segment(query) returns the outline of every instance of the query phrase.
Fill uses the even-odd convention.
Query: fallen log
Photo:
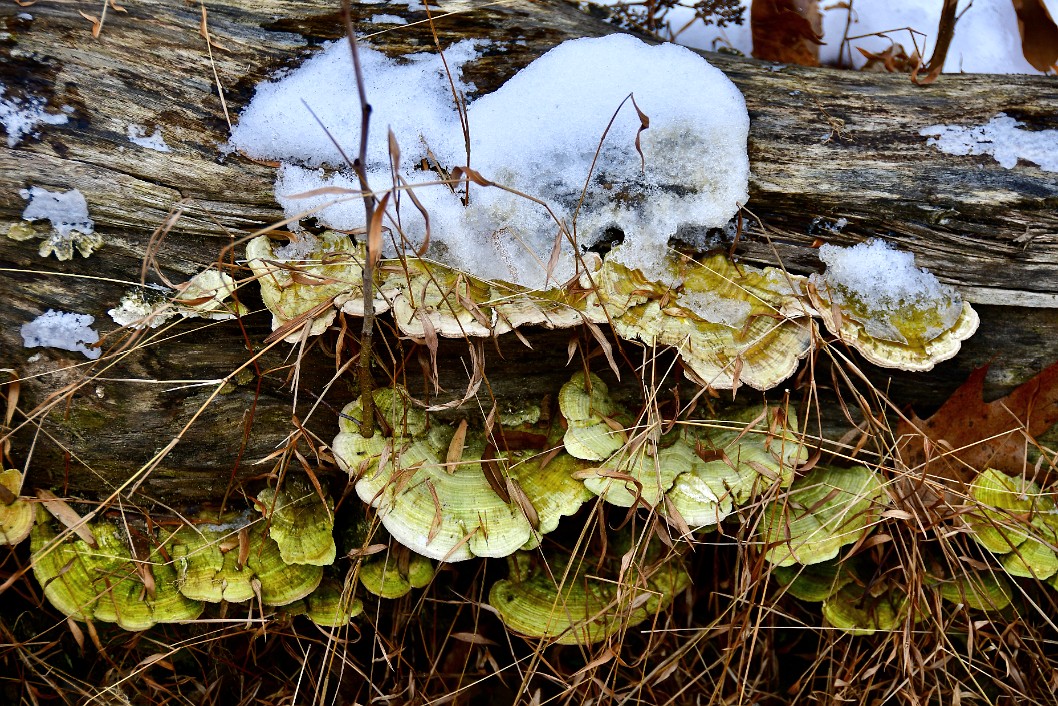
[[[0,228],[24,239],[0,238],[0,265],[3,269],[0,345],[18,391],[9,460],[33,468],[33,484],[59,486],[77,494],[137,487],[145,497],[166,501],[217,498],[238,481],[273,468],[251,465],[281,447],[315,404],[306,432],[326,443],[333,434],[336,411],[354,392],[344,378],[329,386],[343,337],[291,353],[286,343],[265,348],[269,317],[261,312],[237,322],[186,323],[154,332],[126,350],[107,314],[135,284],[186,280],[250,233],[283,218],[272,191],[274,167],[224,152],[229,127],[260,81],[344,34],[340,13],[309,2],[211,4],[203,8],[150,0],[107,15],[94,38],[91,24],[71,1],[33,5],[29,13],[9,13],[0,69],[5,98],[54,116],[0,147]],[[737,251],[747,263],[781,264],[799,274],[817,270],[816,239],[847,245],[872,235],[885,237],[981,306],[982,327],[960,356],[924,376],[873,374],[898,402],[936,406],[973,367],[996,357],[991,380],[994,386],[1012,385],[1049,363],[1058,326],[1058,192],[1054,176],[1025,161],[1008,170],[987,156],[953,157],[928,146],[919,130],[940,123],[982,124],[1003,111],[1034,129],[1057,128],[1058,96],[1049,77],[948,76],[928,87],[914,86],[906,77],[771,65],[747,59],[707,54],[742,90],[750,110],[750,201]],[[552,46],[572,37],[605,35],[615,29],[558,0],[515,0],[501,4],[449,4],[434,14],[433,24],[442,47],[462,38],[488,38],[495,48],[464,72],[480,93],[487,93]],[[487,374],[497,400],[539,399],[567,379],[566,352],[570,336],[591,345],[584,332],[528,332],[534,357],[511,353],[522,344],[504,339],[488,352]],[[62,261],[39,256],[39,233],[25,232],[23,188],[83,192],[102,245],[93,255]],[[81,354],[23,348],[19,327],[48,309],[92,314],[114,352],[85,372]],[[371,45],[393,55],[429,49],[434,40],[424,11],[406,12],[410,25],[370,25],[376,6],[357,5],[352,18]],[[466,385],[464,343],[442,346],[442,385],[454,399]],[[394,341],[379,377],[416,352]],[[157,129],[170,152],[153,151],[129,140]],[[634,398],[640,390],[630,383],[623,394]],[[143,270],[148,257],[158,270]]]

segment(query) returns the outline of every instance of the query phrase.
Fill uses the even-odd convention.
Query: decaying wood
[[[37,255],[38,242],[1,238],[0,365],[22,381],[10,462],[31,464],[33,484],[58,485],[79,493],[112,491],[150,466],[140,491],[159,500],[216,498],[237,478],[272,471],[275,461],[254,465],[279,447],[327,389],[307,426],[325,442],[333,435],[335,412],[354,393],[344,379],[326,388],[336,367],[333,351],[315,343],[302,358],[294,407],[293,351],[284,343],[255,356],[264,346],[268,316],[258,313],[239,323],[185,323],[151,334],[150,344],[96,363],[86,385],[80,354],[23,349],[18,327],[49,308],[93,314],[103,333],[116,330],[106,313],[140,278],[143,259],[152,250],[165,276],[179,283],[213,262],[224,247],[283,217],[272,194],[273,167],[224,153],[228,124],[249,101],[258,82],[344,33],[338,8],[307,1],[223,2],[198,5],[146,0],[109,13],[97,39],[79,10],[96,11],[72,0],[42,0],[30,8],[5,7],[0,72],[6,98],[43,97],[52,113],[67,106],[68,124],[39,126],[39,135],[0,149],[0,233],[18,221],[25,204],[18,191],[31,186],[83,192],[104,245],[95,255],[62,263]],[[819,267],[811,245],[817,238],[845,244],[878,234],[916,253],[919,262],[981,304],[983,327],[958,358],[927,376],[896,376],[892,388],[897,399],[935,405],[974,366],[997,356],[993,383],[1011,384],[1051,361],[1058,322],[1058,193],[1055,176],[1026,163],[1005,170],[989,157],[953,157],[926,146],[921,128],[940,123],[981,124],[1003,111],[1034,129],[1058,128],[1058,97],[1053,77],[946,76],[927,88],[912,85],[908,77],[777,66],[728,56],[708,55],[744,91],[750,112],[751,199],[739,252],[751,263],[776,263],[803,273]],[[565,39],[615,31],[560,0],[505,0],[500,3],[449,2],[436,12],[434,25],[442,46],[466,37],[489,38],[493,46],[463,74],[483,93],[494,89],[529,61]],[[570,373],[565,356],[571,333],[527,332],[536,352],[528,356],[514,338],[487,345],[487,379],[501,404],[515,404],[553,391]],[[372,45],[395,55],[430,48],[434,40],[426,22],[405,26],[368,24],[379,5],[353,6],[354,18]],[[454,341],[441,347],[442,383],[454,397],[466,386],[467,346]],[[391,339],[378,374],[404,366],[410,387],[425,392],[414,349]],[[149,151],[128,142],[127,126],[160,127],[171,153]],[[151,247],[152,235],[175,209],[181,215],[165,239]],[[26,418],[38,405],[52,405],[48,414]],[[828,229],[841,217],[849,222],[839,233]],[[403,14],[413,21],[426,19],[422,11]],[[213,51],[201,32],[205,19]],[[343,362],[354,352],[342,343]]]

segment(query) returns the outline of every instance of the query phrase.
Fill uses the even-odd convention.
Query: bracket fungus
[[[614,328],[622,338],[640,340],[649,345],[667,345],[676,349],[684,363],[702,383],[716,389],[735,389],[743,384],[761,390],[770,389],[793,374],[800,360],[811,350],[813,329],[799,293],[801,278],[770,268],[761,269],[735,265],[721,253],[698,261],[669,259],[667,277],[674,284],[660,296],[651,295],[645,303],[632,307],[614,320]]]
[[[328,628],[337,628],[346,625],[355,617],[363,612],[363,602],[351,594],[340,581],[326,577],[317,588],[304,599],[304,614],[318,626]]]
[[[327,566],[335,563],[336,547],[333,536],[334,519],[333,503],[329,497],[323,498],[307,478],[298,475],[288,474],[279,489],[265,488],[258,495],[259,507],[268,519],[269,536],[277,543],[283,562],[290,564],[306,564],[318,566]]]
[[[807,449],[798,431],[797,419],[794,412],[783,407],[770,406],[749,408],[730,415],[728,420],[685,425],[681,432],[680,446],[691,452],[682,454],[690,463],[675,479],[667,497],[672,509],[691,527],[715,526],[735,510],[773,485],[788,486],[793,479],[794,468],[807,458]]]
[[[182,595],[178,588],[177,573],[173,565],[165,560],[159,545],[151,548],[146,557],[135,559],[124,536],[124,528],[108,521],[97,521],[89,527],[97,542],[95,548],[74,534],[62,539],[56,534],[44,510],[40,509],[31,537],[31,548],[34,574],[52,605],[75,620],[112,622],[129,631],[144,630],[155,624],[197,619],[203,609],[202,603]]]
[[[822,612],[824,617],[830,625],[852,635],[870,635],[880,631],[886,632],[895,630],[901,626],[910,613],[911,605],[909,598],[904,591],[882,584],[868,589],[856,582],[849,582],[823,601]]]
[[[557,552],[548,552],[548,568],[542,567],[534,555],[520,553],[508,559],[510,575],[494,584],[489,593],[489,602],[509,629],[527,636],[561,644],[589,645],[603,640],[623,629],[631,628],[663,610],[676,596],[690,585],[690,577],[677,557],[673,557],[642,569],[632,567],[621,575],[602,579],[580,560]]]
[[[278,545],[270,536],[263,520],[251,523],[242,516],[222,518],[222,524],[184,525],[175,532],[170,541],[170,550],[179,574],[179,590],[187,597],[208,602],[242,602],[258,597],[264,605],[283,606],[303,598],[316,589],[322,578],[324,568],[317,566],[285,563]]]
[[[1058,542],[1058,508],[1053,495],[1043,493],[1038,484],[1023,477],[1012,477],[993,469],[988,469],[977,476],[971,484],[970,495],[979,508],[965,517],[974,538],[989,551],[997,555],[1004,570],[1012,576],[1046,579],[1058,574],[1058,556],[1053,548]]]
[[[611,420],[617,409],[610,399],[607,385],[594,373],[576,373],[559,391],[559,408],[568,426],[562,439],[567,453],[576,458],[591,461],[602,461],[622,448],[627,441],[621,427]]]
[[[556,528],[560,517],[575,512],[587,497],[582,485],[573,480],[577,463],[554,459],[545,467],[529,453],[497,449],[480,431],[457,430],[437,422],[427,431],[423,413],[411,407],[403,390],[392,388],[374,391],[376,406],[389,429],[366,437],[361,433],[362,407],[359,400],[349,403],[341,414],[340,431],[331,445],[340,466],[357,476],[356,491],[362,500],[375,508],[384,526],[399,543],[426,557],[446,561],[462,561],[476,556],[501,557],[538,544],[541,534]],[[503,431],[497,431],[492,438],[504,440]]]
[[[406,550],[406,562],[401,562],[400,555],[390,551],[385,557],[372,559],[360,564],[359,581],[368,592],[385,599],[396,599],[408,594],[414,588],[422,588],[428,585],[435,575],[434,564],[430,559]]]
[[[296,342],[303,334],[301,323],[309,323],[309,335],[317,335],[323,332],[335,318],[337,307],[358,293],[362,295],[362,263],[364,259],[364,248],[353,243],[347,235],[327,230],[319,236],[307,236],[315,239],[310,251],[304,253],[292,252],[293,258],[284,258],[282,248],[277,249],[267,236],[259,236],[246,244],[246,260],[259,284],[262,297],[266,306],[273,315],[272,326],[275,331],[284,331],[287,342]],[[376,310],[380,313],[389,308],[385,301],[376,301]]]
[[[962,572],[953,578],[942,580],[937,587],[944,600],[957,605],[963,605],[969,608],[986,611],[1001,611],[1011,604],[1013,589],[1007,576],[1000,572],[984,570]]]
[[[837,560],[807,565],[771,566],[771,574],[787,593],[804,602],[821,602],[828,599],[856,578],[852,571]]]
[[[873,240],[848,248],[824,245],[818,253],[828,268],[820,275],[813,275],[808,290],[816,311],[830,332],[859,351],[866,359],[879,366],[912,371],[929,371],[938,362],[950,359],[959,351],[962,342],[977,330],[979,317],[972,307],[951,287],[940,284],[934,275],[914,266],[912,253],[896,251],[882,241]]]
[[[22,473],[16,469],[7,469],[0,472],[0,544],[16,545],[23,541],[29,535],[34,523],[35,513],[34,506],[21,497]]]
[[[793,564],[814,564],[835,558],[842,547],[857,541],[869,530],[878,514],[878,508],[889,501],[879,476],[863,466],[844,468],[816,466],[804,476],[794,481],[788,492],[768,504],[762,517],[760,532],[767,548],[765,556],[770,563],[780,566],[789,566]]]

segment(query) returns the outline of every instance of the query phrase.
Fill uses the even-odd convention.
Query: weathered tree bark
[[[0,231],[18,222],[25,204],[17,192],[31,186],[83,192],[104,246],[91,257],[62,262],[38,256],[38,242],[1,238],[0,364],[20,382],[9,463],[30,463],[33,485],[60,484],[79,494],[111,491],[150,467],[140,491],[162,501],[216,498],[237,478],[269,471],[273,465],[251,465],[274,451],[327,390],[307,426],[325,442],[334,434],[335,411],[354,393],[344,379],[326,388],[337,364],[318,344],[302,355],[296,407],[289,345],[281,344],[254,358],[267,334],[268,315],[256,314],[238,323],[187,323],[149,334],[150,344],[94,363],[86,377],[80,354],[24,349],[18,328],[49,308],[93,314],[104,333],[117,329],[106,314],[140,278],[143,258],[153,253],[164,275],[179,283],[214,261],[225,247],[283,216],[272,194],[273,167],[222,152],[229,126],[261,80],[345,33],[338,10],[315,2],[230,0],[201,6],[146,0],[108,14],[98,39],[72,0],[54,0],[27,8],[5,8],[6,36],[0,40],[0,78],[8,98],[45,98],[51,113],[67,106],[68,124],[38,126],[39,135],[0,149]],[[997,356],[993,384],[1010,384],[1052,361],[1058,320],[1058,179],[1028,163],[1006,170],[988,157],[953,157],[926,146],[919,129],[939,123],[982,124],[1001,111],[1024,121],[1029,129],[1058,128],[1058,96],[1053,77],[947,76],[927,88],[912,85],[907,77],[768,65],[756,61],[709,54],[743,91],[750,110],[751,203],[739,253],[750,263],[777,263],[802,273],[819,267],[811,246],[817,237],[845,244],[876,234],[915,252],[919,262],[981,304],[982,329],[959,357],[926,376],[895,376],[891,389],[897,400],[936,404],[974,366]],[[464,73],[484,93],[494,89],[517,70],[562,40],[615,31],[560,0],[511,0],[502,4],[452,2],[433,14],[441,45],[469,36],[491,39],[494,48]],[[513,339],[487,345],[489,383],[502,404],[552,393],[567,376],[565,343],[578,332],[529,332],[536,353],[509,355],[520,344]],[[353,5],[354,20],[373,46],[396,55],[433,47],[428,23],[400,26],[367,24],[379,5]],[[452,342],[442,347],[443,384],[454,398],[465,384],[465,344]],[[154,152],[129,143],[127,126],[160,127],[171,153]],[[152,244],[152,235],[176,208],[181,215],[164,240]],[[841,218],[849,223],[840,233],[817,228]],[[381,368],[392,372],[408,344]],[[200,34],[204,16],[213,47]]]

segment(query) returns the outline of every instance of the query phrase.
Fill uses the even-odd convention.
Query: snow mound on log
[[[617,228],[625,238],[615,257],[648,273],[665,258],[668,242],[677,232],[722,227],[748,199],[748,115],[739,90],[719,71],[688,49],[672,45],[650,46],[626,35],[568,41],[538,59],[495,92],[467,106],[471,166],[488,180],[517,191],[471,185],[469,195],[436,183],[443,171],[467,164],[467,151],[459,114],[439,55],[422,53],[397,61],[364,46],[360,51],[373,119],[367,158],[370,184],[377,193],[393,185],[386,126],[400,143],[400,172],[430,217],[431,257],[479,276],[542,288],[559,284],[575,272],[575,246],[563,241],[556,218],[577,234],[577,246],[589,247]],[[310,213],[325,225],[347,231],[365,225],[356,181],[330,137],[352,156],[359,146],[360,117],[348,45],[339,41],[283,79],[262,85],[234,130],[230,144],[253,158],[281,160],[275,194],[289,216]],[[425,236],[425,220],[405,195],[400,203],[400,234],[392,237],[388,252],[419,245]],[[445,52],[458,93],[466,92],[459,68],[477,54],[483,43],[459,42]],[[562,240],[551,278],[547,277],[556,239]]]

